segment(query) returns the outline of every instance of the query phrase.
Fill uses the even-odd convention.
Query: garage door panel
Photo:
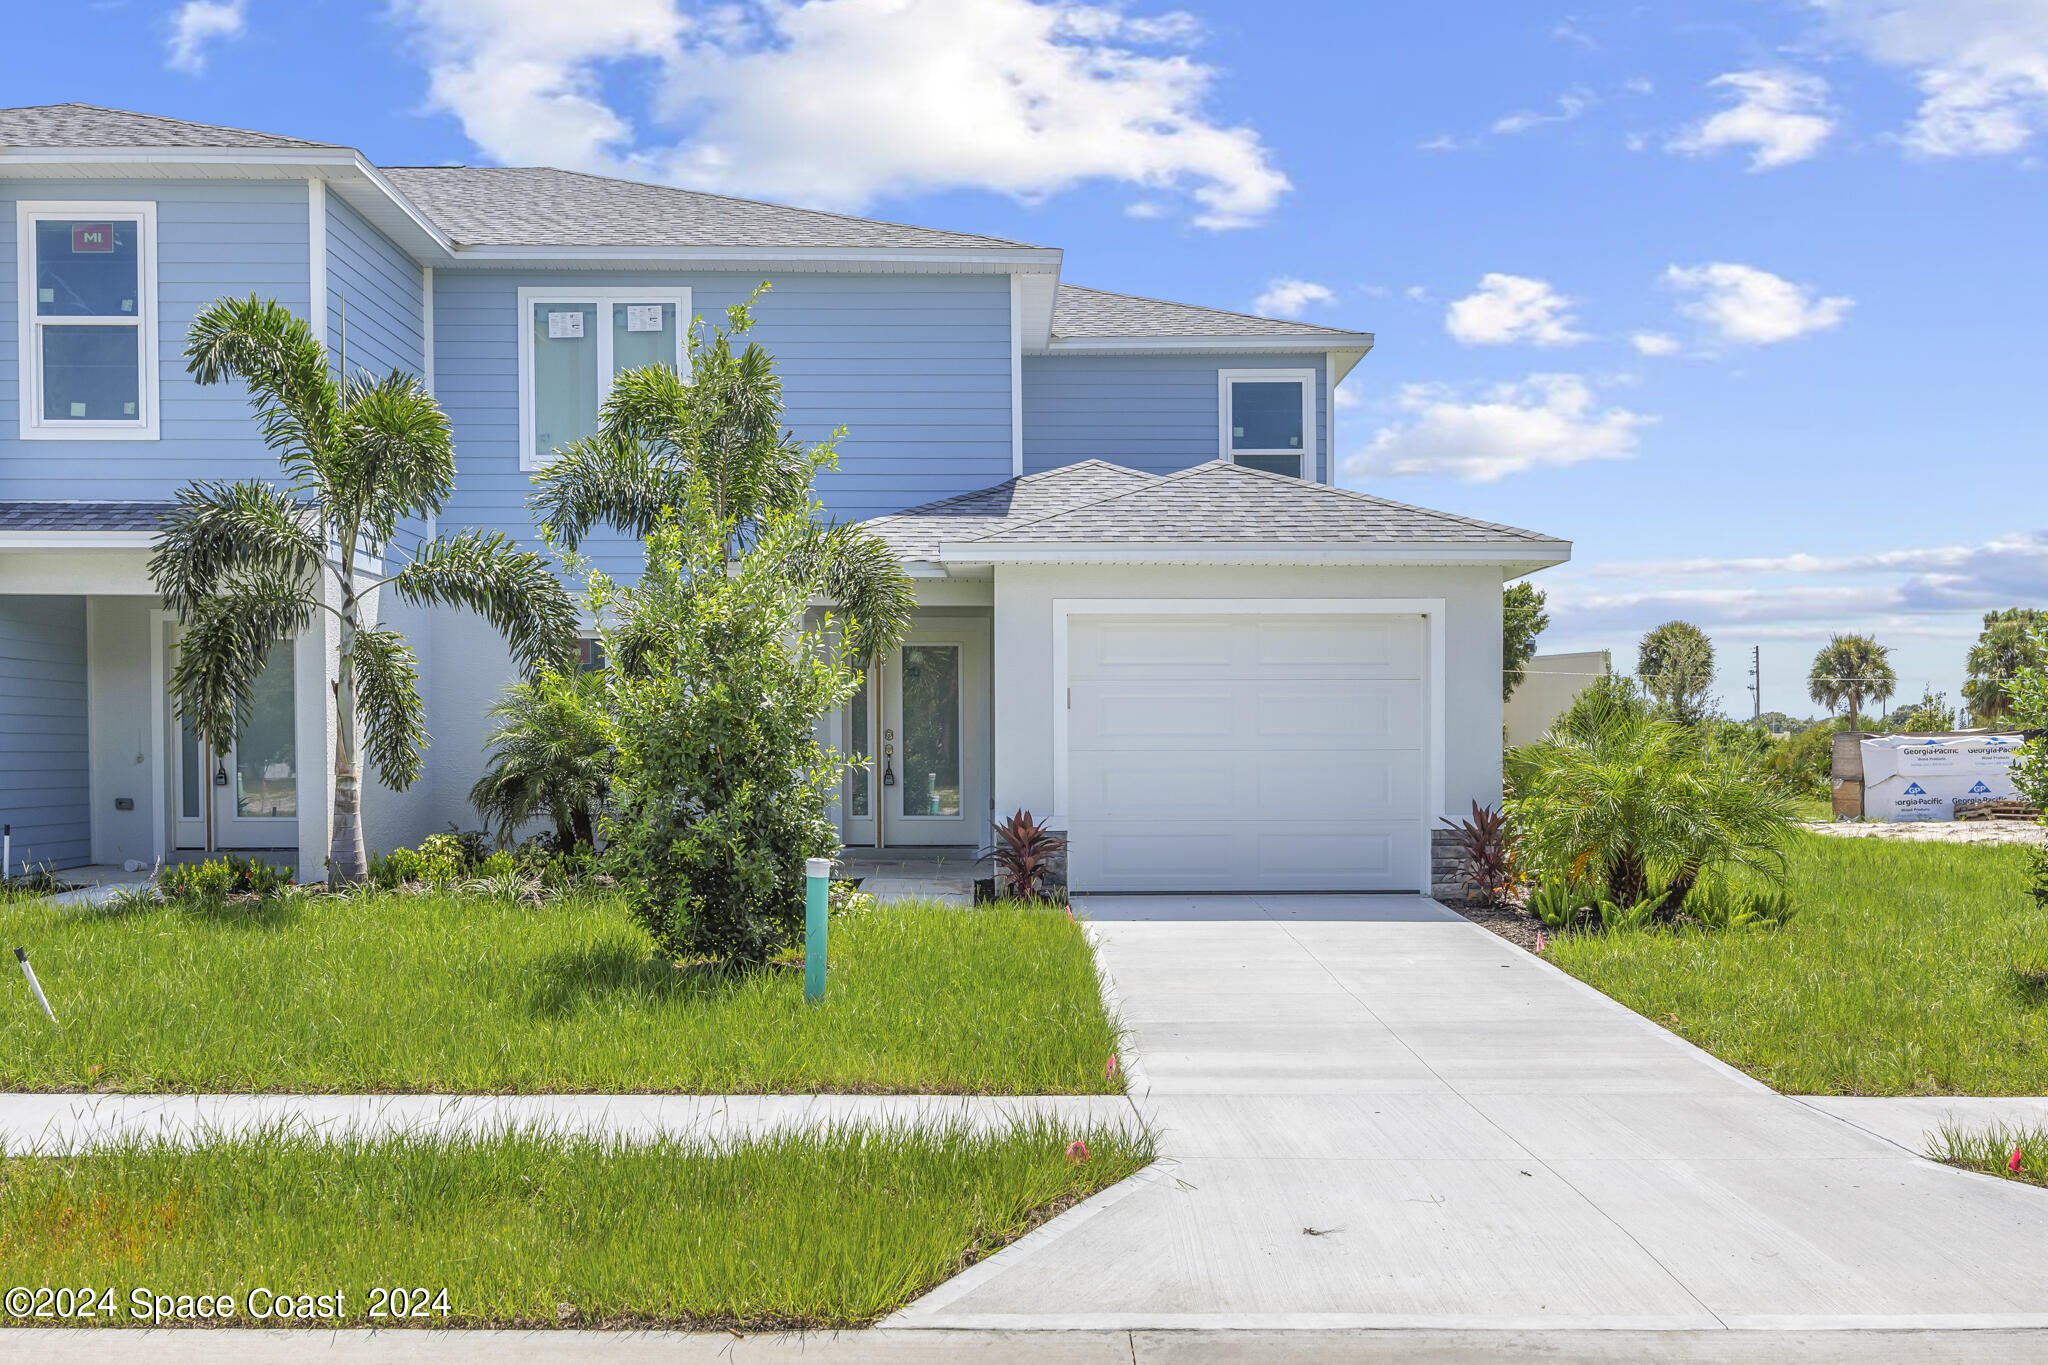
[[[1067,765],[1071,881],[1077,890],[1414,890],[1422,886],[1422,631],[1416,618],[1323,615],[1259,616],[1254,608],[1232,616],[1075,619],[1070,625]]]
[[[1273,756],[1258,764],[1250,776],[1255,788],[1250,795],[1258,816],[1283,816],[1293,819],[1318,819],[1340,810],[1350,819],[1396,820],[1416,817],[1419,805],[1420,756],[1416,752],[1322,754],[1305,752]]]
[[[1239,684],[1240,705],[1254,716],[1254,734],[1262,740],[1306,736],[1335,746],[1412,747],[1418,742],[1421,720],[1420,683],[1412,681],[1308,681],[1277,685]]]
[[[1313,676],[1354,676],[1415,677],[1421,673],[1420,635],[1413,621],[1376,622],[1361,618],[1341,618],[1346,624],[1341,630],[1330,629],[1331,617],[1296,616],[1259,620],[1252,631],[1252,665],[1262,671],[1292,671]]]

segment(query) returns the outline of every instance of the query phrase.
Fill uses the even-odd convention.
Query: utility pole
[[[1761,685],[1760,646],[1752,645],[1752,664],[1750,672],[1751,681],[1749,687],[1753,695],[1753,724],[1761,725]]]

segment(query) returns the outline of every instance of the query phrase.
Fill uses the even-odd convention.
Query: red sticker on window
[[[74,223],[72,229],[72,252],[77,253],[110,253],[114,251],[114,226],[107,223]]]

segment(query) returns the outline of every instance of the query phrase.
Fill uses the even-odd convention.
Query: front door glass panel
[[[903,811],[905,817],[958,817],[961,813],[961,772],[962,750],[960,652],[958,645],[913,644],[902,647],[902,757]]]

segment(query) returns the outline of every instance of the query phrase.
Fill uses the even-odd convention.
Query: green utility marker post
[[[812,1001],[821,1000],[825,991],[828,949],[827,944],[831,858],[806,859],[806,931],[804,961],[805,965],[805,999]]]

